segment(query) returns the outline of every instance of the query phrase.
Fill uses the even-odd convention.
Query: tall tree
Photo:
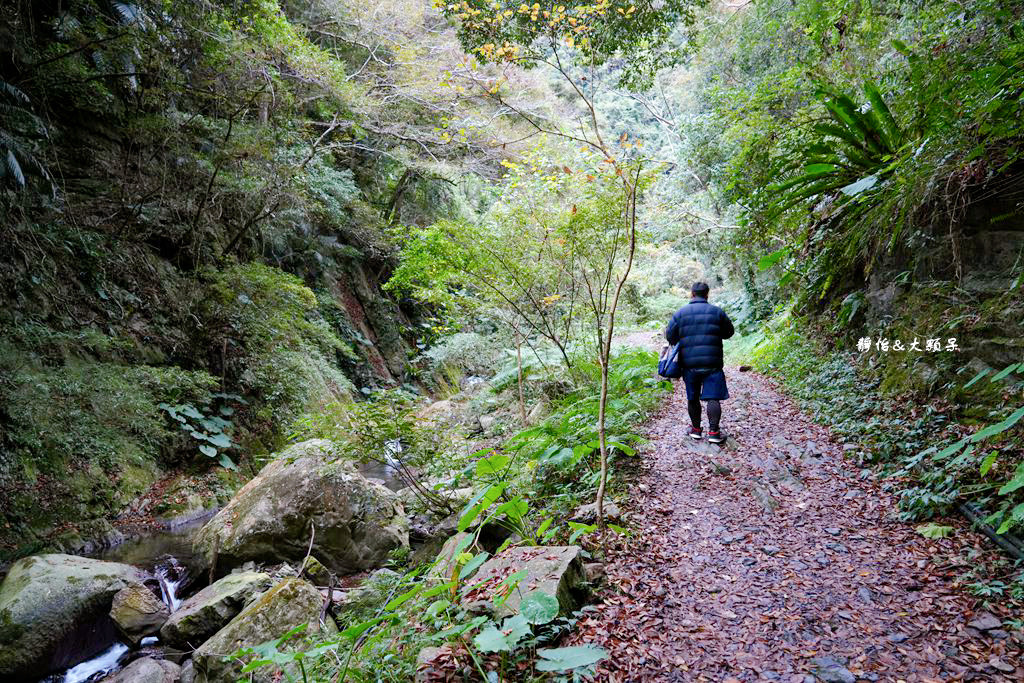
[[[637,243],[637,199],[642,159],[639,143],[626,133],[613,140],[598,105],[599,88],[608,84],[599,76],[598,68],[616,57],[620,62],[618,86],[632,88],[648,86],[658,68],[674,63],[681,55],[680,48],[667,45],[673,32],[693,19],[692,10],[701,3],[684,0],[658,0],[638,4],[614,1],[522,3],[487,0],[465,0],[440,6],[447,16],[459,21],[459,38],[476,59],[512,67],[547,68],[570,91],[570,112],[565,116],[545,117],[516,103],[516,94],[505,87],[508,75],[491,78],[478,76],[473,68],[466,75],[474,91],[516,114],[538,133],[560,138],[598,155],[606,171],[616,178],[620,188],[616,219],[603,227],[611,234],[610,249],[590,251],[589,257],[599,254],[607,260],[596,270],[592,261],[579,271],[594,318],[601,383],[598,423],[600,450],[600,478],[596,501],[599,519],[603,520],[604,500],[608,471],[608,450],[606,438],[606,416],[611,349],[619,300],[632,269]]]

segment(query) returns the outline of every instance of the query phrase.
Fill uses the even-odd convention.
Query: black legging
[[[719,400],[706,400],[709,425],[710,431],[717,432],[719,428],[721,416],[721,406]],[[688,412],[693,426],[699,428],[701,424],[701,400],[687,400],[687,406]]]

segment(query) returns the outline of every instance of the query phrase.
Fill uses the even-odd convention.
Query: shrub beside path
[[[609,543],[605,580],[595,609],[582,617],[572,643],[596,643],[611,653],[599,666],[599,681],[775,681],[796,682],[1024,680],[1021,632],[1007,628],[999,605],[984,607],[956,582],[976,554],[993,552],[980,537],[959,523],[952,538],[928,539],[897,518],[896,500],[874,477],[863,477],[825,427],[813,423],[763,377],[729,368],[727,374],[733,399],[724,403],[723,428],[731,438],[725,449],[689,439],[682,385],[647,429],[641,472],[629,492],[629,541]]]

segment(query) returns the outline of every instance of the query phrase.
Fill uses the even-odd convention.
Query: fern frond
[[[4,159],[5,163],[5,175],[10,175],[19,189],[24,188],[26,183],[24,174],[20,165],[12,149],[8,149]]]
[[[4,80],[0,79],[0,93],[3,93],[7,99],[26,105],[30,103],[30,100],[26,94],[14,85]]]
[[[112,8],[119,17],[123,24],[131,24],[138,23],[141,18],[141,9],[136,5],[120,2],[111,2]]]

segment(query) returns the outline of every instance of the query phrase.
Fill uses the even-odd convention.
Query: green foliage
[[[494,346],[493,341],[478,333],[470,332],[459,332],[426,350],[423,355],[429,359],[434,369],[453,368],[463,373],[481,376],[491,374],[497,365],[498,353]]]
[[[231,378],[242,395],[259,397],[261,404],[256,413],[257,418],[287,425],[306,409],[351,394],[353,386],[336,365],[339,358],[351,353],[351,349],[338,339],[319,315],[315,294],[296,277],[262,264],[252,263],[237,266],[217,274],[209,286],[210,297],[204,302],[204,312],[213,348],[224,348],[222,371]]]
[[[972,228],[960,227],[971,207],[987,201],[990,186],[1016,183],[1022,126],[1010,103],[1019,92],[1021,19],[998,2],[974,3],[966,14],[958,3],[943,1],[924,7],[901,5],[898,11],[844,0],[788,3],[778,0],[746,8],[726,20],[714,14],[705,18],[708,30],[692,75],[702,82],[686,120],[687,154],[699,176],[711,178],[707,193],[718,203],[734,201],[743,217],[728,240],[745,255],[740,264],[724,264],[732,270],[784,245],[798,248],[780,264],[787,266],[777,287],[759,285],[777,300],[798,293],[802,310],[818,310],[865,284],[868,278],[894,264],[910,278],[959,276],[966,266],[963,245]]]
[[[530,66],[547,57],[550,50],[564,44],[581,65],[602,64],[613,58],[622,59],[621,82],[635,86],[649,85],[655,73],[661,68],[679,61],[683,53],[681,46],[672,46],[669,39],[673,32],[693,21],[695,8],[706,5],[702,0],[667,0],[657,3],[614,2],[607,0],[596,2],[563,2],[523,3],[514,1],[470,0],[448,3],[439,0],[438,4],[446,16],[459,20],[459,37],[464,47],[486,61],[512,59]]]
[[[159,405],[166,400],[200,403],[208,400],[217,380],[202,372],[192,372],[172,367],[157,367],[72,357],[62,364],[51,364],[32,351],[2,341],[0,395],[5,406],[2,445],[7,456],[0,467],[0,484],[8,493],[1,508],[9,530],[25,539],[46,531],[48,525],[59,521],[92,519],[98,513],[112,513],[144,491],[158,476],[157,466],[174,463],[180,438],[178,430],[170,430]]]
[[[27,183],[26,174],[31,174],[41,179],[51,192],[55,192],[56,187],[47,169],[31,149],[28,140],[48,137],[48,130],[42,120],[31,111],[29,97],[21,90],[12,84],[0,78],[0,114],[5,122],[0,131],[0,186],[9,186],[17,190],[24,189]]]
[[[564,648],[553,647],[576,620],[560,616],[557,597],[520,586],[527,573],[519,569],[496,584],[481,584],[474,577],[479,567],[493,555],[479,546],[485,528],[502,527],[512,536],[496,552],[514,543],[525,545],[583,541],[597,526],[563,521],[579,495],[590,495],[596,486],[594,426],[600,385],[600,368],[579,358],[573,365],[575,388],[554,401],[551,416],[540,426],[520,432],[500,446],[475,452],[449,487],[472,485],[473,494],[458,512],[457,530],[469,532],[451,554],[451,563],[440,569],[439,561],[416,568],[386,587],[372,606],[350,614],[338,637],[317,638],[297,646],[293,652],[305,651],[308,680],[344,679],[403,680],[411,676],[414,654],[425,645],[446,645],[485,681],[489,671],[504,677],[531,665],[537,671],[585,676],[606,653],[591,646]],[[346,458],[380,458],[380,444],[401,442],[401,452],[390,448],[388,460],[403,460],[412,468],[429,469],[432,460],[449,470],[458,457],[453,444],[443,444],[434,431],[427,430],[416,418],[410,397],[397,390],[376,393],[359,403],[341,404],[305,423],[295,437],[326,436],[340,442]],[[629,349],[613,357],[609,409],[609,440],[614,456],[631,457],[639,437],[631,430],[661,401],[667,386],[653,378],[656,361],[653,353]],[[296,654],[279,654],[281,647],[269,644],[234,654],[254,669],[297,662]],[[524,592],[516,612],[499,620],[468,612],[463,604],[482,600],[499,609],[513,592]],[[328,663],[332,657],[311,665],[321,653],[337,651],[343,664]]]
[[[234,424],[230,417],[236,412],[231,403],[244,405],[248,402],[236,395],[218,393],[210,395],[210,401],[202,404],[198,408],[190,403],[171,405],[161,402],[158,406],[187,433],[198,442],[198,450],[205,456],[218,459],[219,464],[230,469],[237,469],[235,464],[227,454],[227,450],[235,446],[230,435]],[[215,398],[220,405],[212,405]]]
[[[816,124],[813,129],[820,137],[813,141],[791,162],[794,167],[802,166],[802,174],[764,189],[769,194],[781,197],[774,201],[780,212],[801,203],[817,204],[825,196],[839,190],[835,200],[835,208],[830,210],[830,220],[851,220],[845,214],[851,202],[866,203],[872,190],[886,179],[896,165],[892,157],[902,149],[906,135],[898,127],[876,86],[868,81],[863,88],[869,104],[859,106],[845,94],[831,94],[823,102],[834,122],[830,124]]]
[[[864,368],[858,368],[845,353],[825,351],[810,341],[812,337],[800,323],[781,315],[735,361],[750,362],[759,370],[780,378],[786,391],[792,394],[814,418],[865,449],[858,464],[880,464],[884,472],[911,480],[900,493],[900,506],[905,519],[925,519],[950,512],[956,503],[966,500],[989,509],[988,521],[1004,533],[1024,523],[1024,506],[1020,497],[1024,484],[1019,423],[1024,417],[1024,408],[1015,409],[1011,392],[1008,406],[992,410],[1000,419],[964,435],[966,428],[956,423],[947,407],[926,404],[908,410],[904,401]],[[993,405],[973,378],[960,386],[944,386],[948,393],[974,386],[975,394],[962,394],[966,404]],[[905,391],[905,384],[899,384],[895,391]],[[929,533],[939,527],[923,526]]]

